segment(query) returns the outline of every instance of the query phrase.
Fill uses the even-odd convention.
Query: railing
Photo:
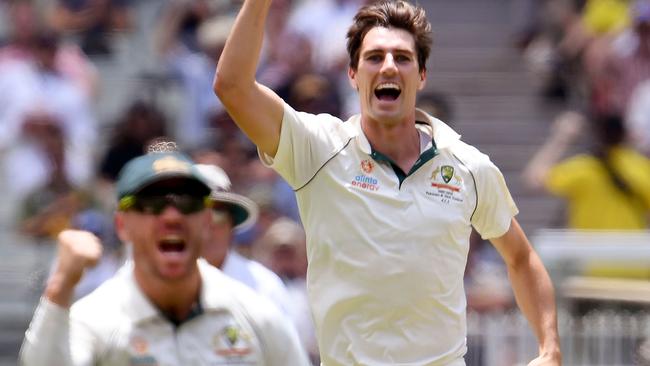
[[[564,312],[560,315],[559,324],[564,366],[618,366],[649,365],[650,343],[644,344],[650,333],[650,316],[646,313],[623,313],[615,311],[594,311],[584,315],[574,315]],[[537,343],[527,322],[519,313],[499,314],[483,314],[469,313],[468,318],[468,353],[466,357],[467,366],[516,366],[525,365],[537,355]]]

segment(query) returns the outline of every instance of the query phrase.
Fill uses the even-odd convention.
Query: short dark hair
[[[403,0],[382,0],[372,4],[367,5],[361,8],[355,16],[354,21],[347,34],[347,48],[350,59],[350,67],[356,71],[359,60],[359,55],[362,42],[368,32],[375,27],[396,28],[405,30],[412,34],[414,38],[420,72],[426,70],[426,65],[432,45],[431,25],[426,18],[425,10],[419,6],[415,6]]]

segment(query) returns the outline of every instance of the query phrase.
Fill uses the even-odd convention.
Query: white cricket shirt
[[[122,268],[115,277],[102,284],[98,289],[74,304],[68,311],[42,298],[26,334],[21,351],[21,365],[88,366],[92,365],[111,366],[138,365],[181,366],[266,366],[309,365],[292,325],[271,302],[254,293],[251,289],[222,274],[219,270],[199,259],[202,282],[201,295],[201,310],[193,317],[177,326],[172,325],[150,302],[136,284],[132,268],[128,265]]]
[[[463,356],[466,351],[466,303],[463,280],[472,225],[485,238],[499,237],[506,232],[517,210],[500,172],[487,156],[461,141],[458,134],[442,122],[418,110],[416,117],[418,129],[429,136],[430,145],[424,147],[421,157],[401,182],[390,162],[379,153],[373,151],[360,126],[360,116],[355,116],[346,122],[329,115],[313,115],[296,111],[285,104],[279,148],[274,159],[263,155],[264,162],[274,168],[295,189],[302,220],[307,236],[309,297],[316,325],[322,361],[325,366],[380,365],[464,365]]]

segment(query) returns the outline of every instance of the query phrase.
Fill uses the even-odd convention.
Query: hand
[[[559,355],[554,357],[550,355],[546,354],[548,355],[541,355],[538,357],[534,359],[529,363],[528,362],[528,366],[561,366],[561,358]]]
[[[567,143],[571,143],[577,139],[583,131],[587,123],[584,116],[578,112],[568,111],[559,115],[555,120],[551,128],[552,134],[555,138],[561,139]]]
[[[58,236],[58,247],[57,260],[55,269],[48,282],[46,289],[45,296],[52,302],[61,306],[68,307],[71,302],[74,288],[81,279],[83,273],[86,268],[90,268],[96,265],[102,254],[102,245],[99,239],[91,233],[86,231],[72,230],[64,230]]]

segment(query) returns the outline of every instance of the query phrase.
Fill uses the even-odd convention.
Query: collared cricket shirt
[[[199,264],[202,280],[201,304],[193,316],[179,325],[174,325],[154,307],[136,284],[132,269],[127,265],[112,279],[103,284],[97,290],[73,305],[69,311],[42,299],[27,332],[21,352],[22,365],[83,365],[122,366],[128,365],[167,366],[263,366],[309,365],[306,356],[289,321],[267,300],[258,296],[245,286],[227,277],[215,268],[201,260]]]
[[[416,116],[418,129],[425,142],[420,158],[410,172],[397,172],[388,158],[373,150],[361,129],[359,115],[345,122],[329,115],[314,115],[298,112],[285,105],[279,148],[274,158],[263,156],[263,161],[275,169],[294,188],[307,237],[309,298],[315,320],[323,364],[327,366],[350,365],[464,365],[466,327],[463,279],[472,225],[485,238],[498,237],[506,232],[517,210],[500,172],[487,156],[461,141],[456,133],[442,122],[418,111]]]

